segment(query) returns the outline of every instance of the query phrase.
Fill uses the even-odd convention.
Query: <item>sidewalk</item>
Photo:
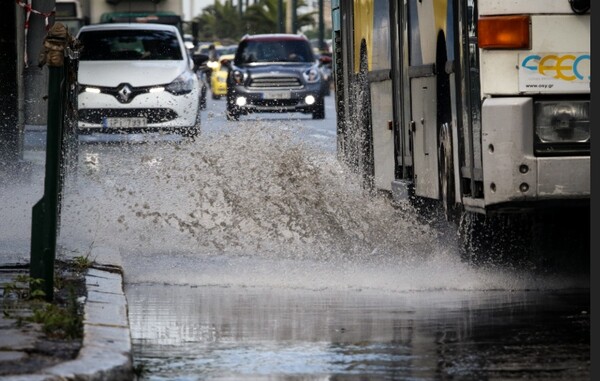
[[[0,381],[13,381],[104,380],[117,381],[134,380],[132,360],[130,332],[127,311],[127,303],[123,290],[122,274],[119,267],[96,265],[87,270],[85,281],[87,293],[84,303],[83,341],[76,357],[71,360],[64,360],[65,356],[58,351],[50,352],[44,348],[48,340],[44,340],[40,325],[30,323],[24,323],[4,314],[0,315]],[[0,288],[4,297],[4,285],[13,281],[17,275],[29,275],[28,265],[0,264]]]

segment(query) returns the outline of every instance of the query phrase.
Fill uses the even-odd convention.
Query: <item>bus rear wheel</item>
[[[455,183],[453,159],[451,129],[449,123],[445,123],[440,127],[439,134],[438,162],[439,170],[440,196],[447,221],[455,222],[457,219],[457,207],[455,197]]]

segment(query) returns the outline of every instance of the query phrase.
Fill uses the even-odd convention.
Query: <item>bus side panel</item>
[[[374,0],[373,5],[371,27],[372,29],[369,34],[371,40],[367,47],[370,59],[369,64],[369,76],[372,111],[372,126],[374,173],[374,184],[376,188],[391,191],[391,184],[394,179],[394,148],[393,131],[390,127],[393,119],[392,84],[390,74],[392,58],[391,53],[391,38],[390,21],[389,0]]]
[[[428,0],[424,1],[408,0],[408,26],[410,42],[409,49],[409,71],[413,72],[410,79],[410,101],[413,141],[413,175],[415,195],[422,197],[439,199],[438,137],[437,114],[437,82],[436,71],[445,70],[444,66],[435,68],[438,37],[441,30],[445,32],[448,8],[448,2],[444,0]]]
[[[461,158],[459,152],[459,148],[458,115],[457,105],[459,101],[456,96],[456,74],[454,73],[450,75],[450,88],[451,99],[452,121],[451,125],[452,143],[453,167],[454,179],[460,179],[460,162]],[[457,203],[462,203],[461,190],[460,181],[454,181],[454,201]]]
[[[371,68],[372,61],[373,33],[374,0],[355,0],[354,3],[353,13],[354,31],[354,69],[355,73],[358,73],[360,66],[360,50],[361,42],[364,38],[368,50],[368,67]]]
[[[354,151],[350,145],[349,136],[351,133],[352,121],[352,109],[349,101],[350,95],[351,76],[353,76],[352,60],[352,34],[348,32],[352,27],[352,4],[346,1],[337,3],[338,7],[332,7],[333,36],[334,48],[334,81],[335,89],[337,121],[337,147],[338,157],[346,162],[351,163],[356,160],[351,156]]]
[[[376,188],[391,191],[391,184],[394,179],[394,150],[393,131],[388,125],[393,119],[392,99],[391,95],[392,89],[391,79],[386,81],[371,83],[371,103],[374,109],[372,114],[374,161],[374,180]]]
[[[445,35],[449,35],[446,31],[448,4],[446,0],[427,0],[423,1],[409,0],[410,18],[409,23],[411,40],[410,43],[410,65],[415,66],[431,64],[436,62],[436,44],[439,31],[444,31]]]
[[[436,79],[434,76],[411,78],[412,116],[415,121],[414,125],[413,136],[414,175],[415,195],[435,199],[439,198],[439,184],[438,169],[437,146],[436,105],[435,101],[436,91]]]

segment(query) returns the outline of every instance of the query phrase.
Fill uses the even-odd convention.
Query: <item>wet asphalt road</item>
[[[169,268],[175,278],[162,274],[151,266],[141,266],[135,255],[124,262],[132,269],[126,289],[136,364],[145,369],[144,379],[153,380],[491,380],[527,379],[548,380],[586,380],[590,375],[590,294],[585,282],[549,277],[537,285],[534,276],[520,284],[509,276],[499,276],[496,283],[470,279],[492,279],[491,275],[458,268],[455,275],[463,280],[439,280],[454,270],[450,266],[443,277],[444,265],[417,264],[422,283],[405,284],[396,280],[413,276],[410,270],[377,270],[362,272],[360,263],[351,270],[325,269],[308,261],[279,262],[271,257],[266,261],[255,251],[241,259],[199,259],[192,254],[179,258],[158,259],[150,253],[140,254],[139,258],[152,259],[157,268]],[[329,102],[328,119],[322,122],[303,120],[302,138],[316,143],[323,151],[335,147],[335,130],[332,106]],[[221,129],[220,102],[213,102],[207,111],[206,131]],[[285,119],[289,116],[258,116],[244,117],[235,128],[243,128],[262,119]]]
[[[412,216],[389,210],[388,203],[364,197],[332,159],[335,154],[335,119],[330,96],[325,121],[313,121],[307,116],[263,115],[244,117],[237,123],[224,121],[224,101],[211,102],[203,115],[203,134],[196,143],[183,142],[176,136],[157,137],[158,144],[146,144],[147,137],[125,136],[126,143],[102,144],[92,136],[81,146],[77,173],[67,179],[59,247],[78,256],[94,247],[115,247],[122,255],[134,349],[134,360],[144,380],[582,380],[590,379],[590,295],[588,274],[542,274],[512,269],[480,270],[462,264],[450,242],[439,242],[429,226],[419,226]],[[1,208],[12,216],[0,233],[6,245],[2,253],[28,252],[30,204],[40,198],[41,176],[33,174],[33,185],[16,184],[5,191],[13,202]],[[33,130],[26,135],[26,158],[36,174],[44,160],[39,146],[43,133]],[[309,148],[295,146],[289,138],[309,142]],[[278,136],[279,129],[291,135]]]
[[[129,312],[136,362],[149,371],[146,376],[149,380],[497,380],[535,379],[540,380],[585,380],[590,378],[589,292],[585,290],[537,291],[458,291],[385,293],[375,292],[345,292],[147,285],[129,285],[127,289]]]

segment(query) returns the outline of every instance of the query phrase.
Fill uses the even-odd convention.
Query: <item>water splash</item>
[[[128,282],[159,282],[200,285],[209,284],[278,287],[381,289],[385,290],[534,288],[556,287],[556,280],[532,280],[528,275],[473,269],[461,262],[452,237],[441,237],[438,230],[419,220],[409,204],[392,207],[387,196],[366,192],[361,186],[361,181],[337,160],[334,153],[324,151],[298,138],[297,129],[276,123],[258,121],[203,135],[194,143],[102,146],[89,148],[82,157],[78,178],[69,185],[65,200],[61,244],[76,253],[94,246],[118,246],[124,262],[132,267],[126,274]]]

